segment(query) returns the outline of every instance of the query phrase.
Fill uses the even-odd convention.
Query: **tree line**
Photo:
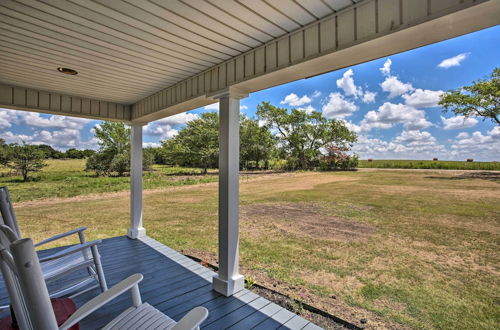
[[[314,169],[331,170],[356,168],[358,161],[357,155],[348,154],[352,145],[357,139],[356,135],[347,128],[343,121],[325,118],[320,112],[313,111],[309,113],[302,110],[276,107],[268,102],[262,102],[258,107],[254,118],[240,117],[240,168],[244,170],[257,169],[290,170],[307,170]],[[79,158],[87,158],[85,170],[95,172],[97,176],[126,175],[130,170],[130,128],[122,123],[104,122],[94,128],[99,147],[97,151],[69,149],[65,152],[58,151],[47,145],[7,145],[0,139],[0,164],[9,166],[22,174],[27,181],[29,172],[38,171],[45,166],[44,159]],[[206,174],[209,168],[218,168],[219,146],[219,115],[215,112],[206,112],[198,118],[187,123],[174,138],[161,141],[161,146],[156,148],[145,148],[143,154],[143,169],[150,170],[153,163],[177,166],[202,168]]]
[[[240,117],[240,168],[244,170],[255,169],[303,170],[316,169],[331,170],[356,168],[358,161],[357,156],[348,154],[352,145],[356,140],[356,135],[347,128],[343,121],[325,118],[320,112],[313,111],[309,113],[297,109],[289,110],[274,106],[267,101],[258,105],[255,118]],[[211,168],[217,168],[219,155],[219,115],[215,112],[207,112],[186,124],[175,137],[161,141],[161,146],[156,148],[145,148],[143,154],[143,168],[148,171],[153,163],[176,166],[202,168],[205,174]],[[105,122],[94,129],[99,146],[98,151],[87,158],[86,170],[95,171],[97,175],[124,175],[130,171],[130,128],[121,123]]]
[[[240,169],[267,169],[298,170],[321,169],[327,170],[356,168],[357,164],[357,155],[352,156],[347,153],[358,137],[347,128],[343,121],[325,118],[320,112],[313,111],[309,113],[302,110],[281,108],[275,106],[268,102],[263,102],[258,105],[255,118],[240,117]],[[174,138],[162,141],[161,147],[154,150],[156,163],[203,168],[205,172],[210,168],[217,168],[219,152],[219,116],[216,112],[203,113],[198,119],[190,121]]]

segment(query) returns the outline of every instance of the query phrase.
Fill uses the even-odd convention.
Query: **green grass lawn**
[[[367,328],[464,329],[496,329],[500,321],[499,297],[500,287],[500,174],[493,172],[363,170],[356,172],[312,172],[241,176],[241,273],[254,278],[256,282],[299,298],[342,318]],[[217,263],[217,186],[216,182],[144,192],[144,224],[150,236],[176,249],[213,263]],[[129,194],[125,191],[67,199],[27,201],[14,205],[24,236],[38,240],[81,225],[88,226],[89,239],[125,235],[129,221]],[[93,180],[78,171],[78,166],[66,168],[64,164],[63,172],[52,167],[51,182],[14,183],[15,192],[26,201],[34,193],[40,198],[43,185],[59,187],[58,176],[68,197],[72,191],[98,192],[106,190],[106,184],[92,185],[82,189],[78,180]],[[102,181],[123,183],[124,189],[114,187],[108,191],[128,190],[127,178],[109,178]],[[156,174],[163,180],[169,180],[169,173],[180,169],[158,168]],[[64,175],[80,178],[64,181]],[[369,320],[365,325],[358,321],[363,318]],[[162,186],[149,183],[149,187]],[[191,180],[200,180],[197,175]]]
[[[455,161],[447,161],[415,160],[374,160],[370,161],[366,160],[359,160],[359,168],[391,168],[414,169],[438,169],[461,170],[495,170],[500,171],[500,162],[477,162]]]
[[[32,174],[34,180],[29,182],[22,182],[22,176],[8,176],[10,169],[4,168],[0,169],[0,185],[8,186],[13,201],[21,201],[48,198],[63,198],[95,193],[125,191],[130,189],[130,177],[96,177],[93,172],[84,172],[85,160],[77,159],[69,160],[49,160],[45,162],[49,165],[40,172]],[[154,165],[153,171],[144,171],[144,189],[148,189],[217,181],[216,177],[212,175],[202,176],[202,169],[171,167],[160,165]]]

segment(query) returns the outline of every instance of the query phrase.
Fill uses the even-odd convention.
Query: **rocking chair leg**
[[[91,247],[92,255],[95,263],[97,275],[99,282],[100,287],[103,293],[104,292],[108,290],[107,285],[102,266],[100,258],[100,255],[97,249],[97,245],[96,247],[95,245]]]

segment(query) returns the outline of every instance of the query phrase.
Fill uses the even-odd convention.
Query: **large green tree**
[[[219,149],[218,133],[219,127],[219,117],[217,113],[211,112],[201,114],[200,118],[188,122],[184,128],[179,131],[178,135],[171,139],[162,142],[162,146],[164,150],[165,157],[169,162],[184,166],[191,166],[202,167],[206,174],[208,168],[217,166]]]
[[[16,145],[11,145],[11,150],[12,150],[10,162],[9,161],[8,166],[12,168],[21,174],[25,182],[31,178],[29,176],[31,172],[37,172],[47,165],[44,161],[46,154],[40,149],[37,146],[25,144],[21,145]]]
[[[98,125],[94,128],[94,134],[98,140],[99,150],[87,159],[86,169],[89,170],[95,171],[97,175],[110,175],[114,172],[118,173],[118,176],[122,176],[130,170],[130,128],[122,123],[114,122],[103,122],[102,124]]]
[[[500,68],[495,68],[488,79],[474,81],[471,85],[452,90],[442,95],[439,104],[444,107],[444,112],[451,111],[456,115],[462,115],[466,117],[474,116],[483,117],[483,119],[489,119],[500,126]]]
[[[93,154],[89,152],[83,152],[89,156],[87,159],[86,170],[90,170],[95,171],[97,175],[109,175],[116,173],[121,176],[130,171],[130,139],[131,131],[129,127],[122,123],[114,122],[104,122],[94,128],[94,133],[98,140],[99,150]],[[147,170],[151,168],[151,164],[153,159],[148,152],[143,152],[143,169]]]
[[[267,169],[269,160],[275,150],[277,140],[276,137],[272,135],[268,127],[259,124],[258,120],[246,118],[243,115],[240,122],[240,159],[241,167],[247,169],[253,166],[259,168],[262,161]]]
[[[319,160],[323,150],[328,146],[334,145],[343,148],[349,148],[357,139],[356,134],[352,132],[345,126],[344,122],[333,119],[327,119],[319,112],[314,111],[310,113],[296,109],[289,111],[285,108],[281,108],[274,106],[268,102],[263,102],[257,106],[257,114],[266,124],[271,129],[276,130],[281,146],[287,155],[291,168],[295,168],[308,169]]]

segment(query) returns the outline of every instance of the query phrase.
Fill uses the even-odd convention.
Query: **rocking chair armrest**
[[[80,244],[74,245],[46,257],[40,258],[39,260],[41,263],[52,260],[58,259],[71,254],[79,252],[101,243],[103,241],[99,240],[95,240]]]
[[[139,273],[130,276],[124,280],[115,285],[108,290],[95,297],[83,305],[64,322],[59,328],[60,330],[64,330],[68,329],[77,323],[90,314],[103,306],[112,300],[131,289],[138,288],[138,283],[143,280],[143,275]]]
[[[42,241],[34,245],[36,247],[52,242],[57,240],[74,234],[78,234],[86,230],[88,228],[86,227],[80,227],[75,229],[74,229],[64,233],[56,235],[52,237]]]
[[[208,310],[204,307],[199,306],[194,308],[181,319],[177,324],[172,327],[172,330],[180,330],[189,329],[191,330],[198,329],[201,324],[208,316]]]

